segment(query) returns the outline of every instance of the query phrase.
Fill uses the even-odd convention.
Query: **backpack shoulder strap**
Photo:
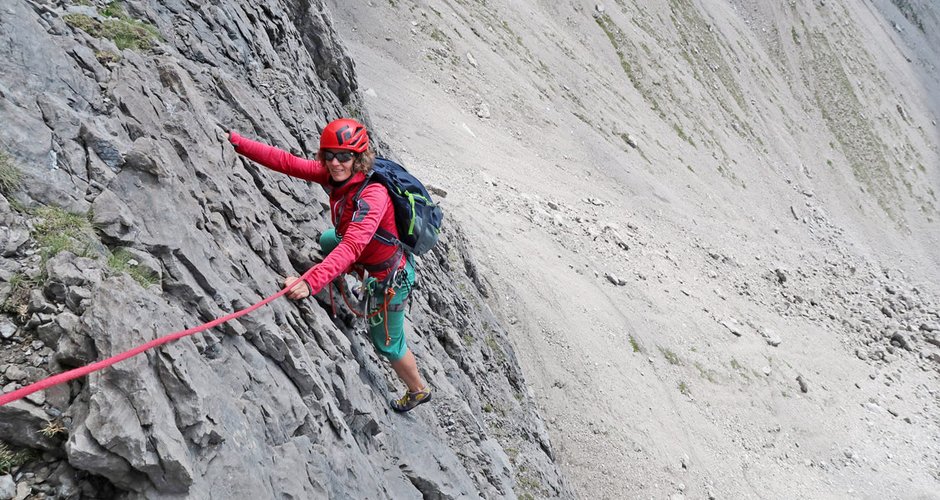
[[[402,247],[400,240],[390,232],[382,228],[378,228],[374,234],[372,239],[376,240],[385,245]],[[354,203],[358,203],[360,197],[365,188],[369,185],[372,180],[373,171],[368,173],[361,186],[353,197]]]
[[[358,203],[359,198],[364,190],[368,185],[372,179],[372,172],[370,171],[367,175],[365,179],[360,187],[357,191],[353,198],[354,203]]]

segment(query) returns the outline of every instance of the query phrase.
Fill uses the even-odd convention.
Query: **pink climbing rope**
[[[289,287],[285,287],[277,293],[262,300],[251,306],[199,326],[169,334],[132,349],[106,359],[61,373],[41,380],[6,394],[0,395],[0,406],[23,398],[35,392],[76,379],[103,369],[154,348],[179,339],[214,327],[247,314],[281,297],[289,291]],[[299,279],[303,280],[312,272],[312,267]]]

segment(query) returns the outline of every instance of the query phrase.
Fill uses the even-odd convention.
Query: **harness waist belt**
[[[401,260],[403,253],[402,247],[398,247],[393,255],[380,263],[368,265],[364,264],[363,266],[368,272],[373,273],[389,269],[398,264]]]

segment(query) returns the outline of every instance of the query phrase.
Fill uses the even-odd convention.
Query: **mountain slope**
[[[563,466],[580,496],[613,498],[686,494],[692,497],[935,497],[938,487],[937,326],[938,314],[938,131],[937,8],[929,2],[660,2],[415,2],[395,0],[341,9],[334,5],[374,121],[408,166],[446,189],[481,259],[481,275],[498,290],[488,300],[506,321]]]

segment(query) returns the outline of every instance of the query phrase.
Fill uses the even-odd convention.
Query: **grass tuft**
[[[76,13],[67,14],[63,17],[67,24],[83,31],[96,38],[105,38],[113,40],[119,49],[147,50],[153,47],[160,38],[158,30],[152,25],[128,16],[119,2],[112,2],[98,12],[105,19],[99,20],[84,14]]]
[[[24,449],[20,450],[12,448],[4,442],[0,441],[0,475],[12,474],[16,468],[38,459],[38,453],[33,450]]]
[[[643,351],[642,350],[637,340],[631,335],[629,337],[629,341],[631,346],[634,353],[638,353]]]
[[[699,371],[699,374],[710,382],[716,384],[721,384],[720,376],[717,371],[707,368],[699,362],[694,363],[695,368]]]
[[[91,246],[96,240],[88,214],[75,214],[58,207],[47,206],[39,208],[34,212],[39,221],[34,225],[33,237],[38,242],[43,263],[60,252],[68,250],[77,255],[86,257],[92,255]]]
[[[6,196],[10,194],[20,187],[22,180],[22,175],[12,162],[12,160],[6,152],[0,150],[0,193]]]
[[[130,263],[134,260],[134,256],[129,252],[123,249],[119,249],[109,256],[108,261],[108,267],[116,273],[126,273],[145,288],[158,283],[158,277],[152,272],[137,265]]]
[[[48,438],[53,438],[61,434],[66,434],[67,430],[65,426],[58,420],[53,420],[46,423],[48,424],[38,431],[43,435]]]
[[[673,365],[680,365],[681,362],[677,354],[670,350],[666,348],[660,347],[662,346],[657,346],[660,351],[668,362]]]

